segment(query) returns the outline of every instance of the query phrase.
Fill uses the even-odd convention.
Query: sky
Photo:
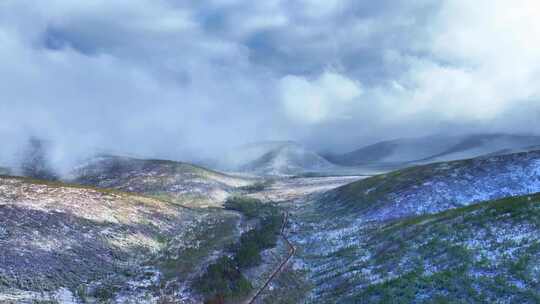
[[[72,160],[97,149],[176,159],[214,156],[229,147],[264,140],[294,140],[319,150],[346,150],[384,139],[446,133],[508,132],[523,133],[540,133],[540,3],[536,0],[380,0],[272,0],[250,1],[226,0],[96,0],[88,1],[54,0],[45,1],[1,0],[0,8],[0,136],[4,145],[0,152],[0,160],[18,153],[30,135],[54,142],[56,160]]]

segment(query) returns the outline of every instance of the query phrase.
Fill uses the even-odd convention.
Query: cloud
[[[260,2],[233,0],[189,1],[147,0],[78,2],[63,0],[40,2],[25,0],[0,1],[0,135],[6,144],[0,153],[0,162],[19,150],[24,138],[33,135],[51,139],[58,146],[57,161],[80,157],[98,148],[147,156],[181,159],[217,154],[226,147],[256,140],[291,139],[309,143],[318,148],[339,147],[352,148],[377,139],[441,132],[503,131],[514,132],[540,132],[540,37],[539,4],[533,0],[506,1],[424,0],[411,2],[406,0],[354,1],[271,0]]]
[[[357,97],[361,96],[361,89],[358,83],[343,76],[332,72],[325,72],[316,79],[310,81],[302,77],[292,76],[285,76],[280,82],[281,101],[287,115],[297,122],[313,124],[335,119],[343,119],[347,110]]]
[[[181,159],[200,151],[199,155],[214,148],[253,140],[255,132],[264,136],[265,131],[245,127],[264,123],[270,111],[258,113],[255,109],[267,101],[267,77],[249,64],[246,51],[240,44],[215,37],[201,29],[190,17],[194,12],[182,8],[175,10],[164,2],[133,1],[126,10],[108,2],[96,2],[92,5],[75,4],[70,1],[57,1],[52,4],[59,10],[47,10],[41,5],[28,6],[20,2],[12,2],[11,13],[28,15],[25,19],[1,18],[0,37],[3,46],[0,54],[2,99],[0,117],[2,121],[2,136],[5,140],[33,135],[53,140],[60,149],[58,160],[72,154],[76,157],[93,152],[97,148],[117,152]],[[20,148],[18,142],[10,150],[15,154]]]
[[[406,105],[400,113],[428,113],[444,119],[458,121],[484,121],[497,120],[505,126],[504,115],[520,104],[527,103],[536,114],[540,105],[540,67],[539,54],[534,50],[540,47],[540,41],[537,34],[540,30],[540,20],[532,17],[540,8],[536,1],[523,1],[518,5],[504,1],[445,1],[438,13],[430,23],[433,27],[429,31],[426,42],[418,51],[423,55],[408,54],[407,50],[402,50],[399,56],[390,63],[406,66],[405,71],[397,76],[395,81],[407,89],[394,93],[393,99],[406,100]]]

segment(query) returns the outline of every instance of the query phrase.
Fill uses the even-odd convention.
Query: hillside
[[[457,303],[537,303],[540,299],[540,272],[537,266],[540,261],[540,195],[530,195],[486,202],[439,213],[366,226],[357,237],[357,241],[346,245],[332,255],[333,259],[319,266],[314,278],[320,288],[314,293],[315,303],[378,303],[384,302],[403,303],[429,303],[451,299]]]
[[[99,301],[129,299],[138,303],[144,299],[155,299],[166,290],[157,289],[158,284],[165,284],[167,278],[184,281],[197,273],[208,258],[231,243],[238,233],[237,228],[238,216],[233,213],[218,211],[204,213],[159,200],[125,193],[22,178],[2,176],[0,180],[0,303],[14,301],[23,303],[41,300],[64,300],[85,299],[89,301]]]
[[[456,239],[450,239],[444,246],[430,241],[445,241],[445,237],[470,238],[472,243],[487,236],[471,228],[476,227],[475,220],[463,222],[463,232],[457,232],[461,226],[450,221],[440,236],[430,238],[422,234],[429,231],[427,224],[435,225],[438,221],[431,221],[430,215],[436,218],[448,210],[462,210],[478,217],[477,209],[467,209],[470,205],[492,200],[540,192],[540,151],[419,166],[361,180],[327,192],[314,198],[311,203],[297,205],[293,212],[295,223],[293,241],[299,246],[299,256],[297,262],[307,273],[307,279],[315,285],[312,294],[315,303],[343,303],[370,302],[377,303],[381,301],[379,290],[387,290],[389,296],[395,295],[386,289],[394,278],[400,287],[410,278],[404,276],[399,282],[399,277],[417,270],[418,262],[428,258],[422,255],[434,251],[435,266],[425,263],[426,269],[418,275],[420,287],[431,282],[423,277],[434,275],[432,284],[439,284],[437,280],[458,280],[460,274],[444,273],[443,270],[455,270],[448,267],[451,263],[445,259],[446,252],[438,248],[456,248],[448,253],[458,256],[463,251]],[[512,235],[515,229],[521,229],[535,223],[532,217],[513,227],[505,224],[504,218],[493,217],[489,221],[491,229],[507,229],[503,232]],[[426,289],[433,291],[440,286],[448,285],[445,281],[434,287],[426,285]],[[494,289],[488,285],[485,296],[489,298]],[[403,228],[407,222],[415,225],[411,231]],[[504,244],[498,244],[496,250],[504,250]],[[455,281],[451,286],[459,286],[462,282]],[[408,292],[415,286],[407,286]],[[421,298],[411,302],[423,302]],[[468,235],[471,231],[479,234]],[[400,254],[404,256],[396,262]],[[530,279],[527,284],[535,282]]]
[[[386,219],[426,213],[432,213],[461,206],[465,204],[516,195],[521,195],[540,191],[540,151],[528,152],[432,164],[408,168],[362,180],[339,188],[333,191],[326,193],[321,202],[332,202],[332,204],[322,203],[320,208],[328,208],[335,212],[344,209],[348,211],[360,212],[369,219]]]
[[[275,176],[286,175],[295,175],[310,172],[323,172],[328,171],[336,167],[315,152],[308,150],[304,147],[298,144],[290,142],[285,142],[281,144],[272,145],[271,149],[253,160],[241,166],[239,170],[261,175],[271,175]]]
[[[372,165],[400,167],[416,164],[429,163],[441,161],[449,161],[476,157],[490,154],[495,155],[529,151],[540,145],[540,136],[500,134],[477,134],[462,136],[449,136],[441,135],[416,138],[398,139],[376,143],[342,155],[331,155],[327,158],[337,164],[348,166],[359,166]]]
[[[217,165],[225,170],[239,170],[241,167],[258,159],[269,152],[274,151],[284,146],[291,145],[296,145],[296,143],[292,141],[264,141],[260,142],[256,142],[239,146],[225,150],[222,156],[214,161]]]
[[[231,191],[238,187],[249,185],[253,180],[237,177],[214,171],[190,164],[165,160],[152,160],[113,156],[103,156],[93,159],[87,163],[75,169],[67,180],[74,183],[94,186],[102,188],[109,188],[155,196],[163,196],[183,205],[194,206],[202,206],[217,205],[224,201]]]

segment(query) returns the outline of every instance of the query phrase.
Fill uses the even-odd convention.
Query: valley
[[[540,304],[540,17],[540,1],[392,0],[236,0],[180,1],[167,0],[73,1],[0,0],[0,304]]]
[[[65,303],[129,303],[135,301],[186,303],[200,303],[203,298],[195,292],[192,285],[209,266],[217,260],[255,224],[252,220],[243,219],[242,213],[202,204],[183,205],[179,197],[190,201],[194,196],[181,197],[184,193],[161,191],[168,185],[156,180],[164,177],[163,169],[159,175],[154,166],[134,167],[130,160],[128,171],[116,166],[114,178],[107,174],[110,164],[99,167],[100,171],[78,168],[76,172],[85,178],[73,179],[83,185],[18,177],[4,176],[0,178],[0,205],[2,224],[0,276],[0,303],[31,303],[42,301]],[[283,213],[288,215],[289,201],[301,199],[308,195],[337,187],[359,178],[352,177],[318,177],[314,178],[279,178],[265,183],[264,188],[257,191],[243,190],[245,186],[236,187],[235,193],[266,202],[276,202]],[[290,265],[293,247],[284,236],[291,222],[285,218],[280,229],[280,237],[274,247],[262,252],[262,265],[248,268],[245,273],[252,286],[252,303],[259,303],[267,290]],[[247,184],[244,179],[230,178],[241,186]],[[91,176],[99,176],[100,183],[91,183]],[[188,187],[194,188],[189,179],[184,178]],[[217,175],[222,182],[224,176]]]
[[[424,303],[432,299],[454,298],[464,302],[490,302],[503,299],[500,303],[534,303],[540,295],[535,292],[540,275],[534,266],[540,253],[537,236],[540,225],[535,215],[540,208],[540,151],[531,151],[420,165],[376,175],[349,175],[303,174],[292,176],[223,173],[180,162],[100,156],[75,168],[62,182],[4,175],[0,179],[1,259],[0,268],[0,302],[13,303],[140,303],[378,303],[392,300],[398,303]]]

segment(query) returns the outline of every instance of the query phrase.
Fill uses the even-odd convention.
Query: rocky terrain
[[[477,252],[464,251],[462,246],[484,240],[493,244],[492,250],[506,250],[506,240],[512,240],[521,228],[524,233],[536,233],[535,218],[531,217],[511,224],[505,221],[506,216],[514,219],[514,215],[493,215],[486,211],[485,217],[479,213],[487,203],[481,202],[540,192],[540,152],[536,151],[415,167],[361,180],[297,203],[293,212],[297,224],[292,240],[300,247],[297,262],[308,273],[307,277],[315,286],[312,293],[312,301],[318,303],[335,303],[378,302],[404,292],[408,296],[401,302],[423,302],[437,295],[443,297],[452,291],[435,291],[443,287],[456,288],[461,284],[449,266],[470,255],[480,256],[481,250],[488,254],[486,247]],[[493,279],[507,272],[492,265],[490,269],[472,270],[462,277],[480,298],[467,297],[464,302],[498,298]],[[410,278],[406,275],[414,275],[426,293],[423,299],[416,286],[401,287]],[[522,237],[516,239],[512,246],[523,252],[523,258],[527,258],[526,250],[519,247]],[[507,297],[502,303],[512,303],[512,294],[504,288],[500,293]],[[538,277],[527,279],[523,286],[534,286]],[[519,298],[534,302],[532,295],[521,293]],[[539,201],[537,196],[515,199],[521,201]],[[479,287],[484,279],[489,279],[490,288]],[[427,253],[433,253],[433,265],[422,260],[428,260]],[[481,218],[487,232],[477,230]],[[395,283],[400,286],[390,291],[388,286]],[[461,214],[449,220],[448,215]],[[528,212],[515,209],[520,215]],[[504,201],[493,204],[501,207]],[[478,203],[477,208],[466,207]],[[454,280],[452,285],[443,280]],[[531,213],[537,205],[531,204]],[[539,252],[533,250],[531,258]],[[440,223],[439,219],[444,219],[447,223]],[[486,278],[475,278],[480,274]],[[426,267],[421,272],[418,267]],[[443,246],[436,241],[445,242]],[[464,243],[456,242],[461,238]]]
[[[220,205],[235,188],[250,185],[256,181],[253,179],[233,176],[185,163],[163,160],[138,159],[129,157],[107,156],[102,156],[93,159],[87,163],[80,166],[73,171],[67,179],[69,182],[103,188],[111,188],[129,192],[165,197],[183,205],[199,207]]]

